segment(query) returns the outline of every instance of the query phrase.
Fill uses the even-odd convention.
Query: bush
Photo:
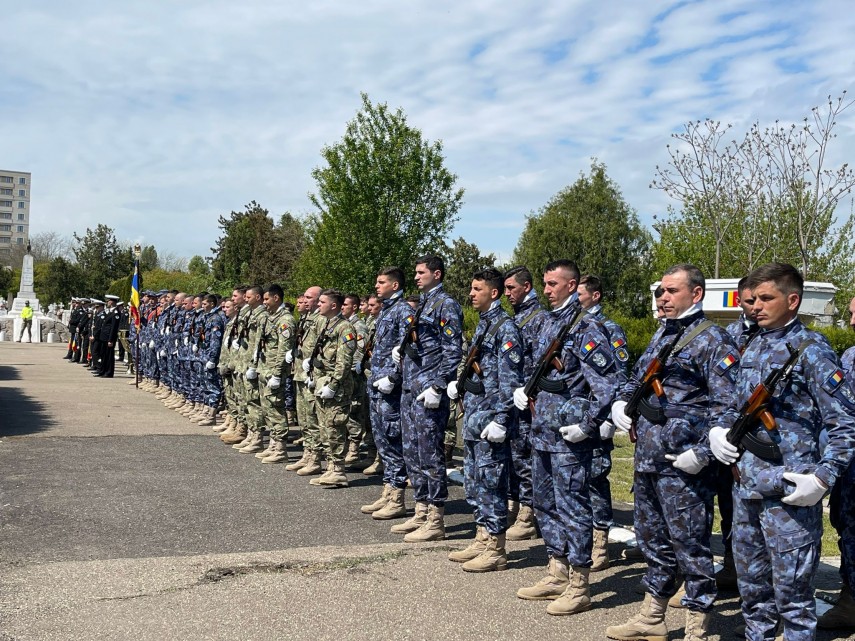
[[[840,356],[849,348],[855,345],[855,332],[849,328],[829,327],[814,327],[813,329],[824,335],[829,341],[836,353]]]
[[[633,366],[643,353],[647,347],[653,335],[660,325],[652,316],[641,318],[633,318],[625,317],[617,313],[613,313],[608,316],[621,326],[626,334],[627,338],[627,347],[630,354],[630,366]]]

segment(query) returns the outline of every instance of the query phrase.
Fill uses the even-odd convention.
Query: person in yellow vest
[[[32,342],[32,326],[33,310],[30,306],[30,301],[27,300],[24,307],[21,312],[22,326],[18,342],[22,342],[24,331],[26,330],[28,337],[27,342]]]

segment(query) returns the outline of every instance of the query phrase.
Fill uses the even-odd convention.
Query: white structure
[[[32,328],[32,342],[41,342],[40,320],[43,316],[34,289],[34,277],[33,258],[29,251],[29,244],[28,250],[23,259],[20,286],[18,293],[13,302],[12,308],[8,312],[7,316],[14,318],[13,340],[18,340],[21,335],[21,329],[24,323],[20,317],[26,302],[29,301],[30,306],[33,310]]]
[[[723,323],[728,323],[739,318],[741,311],[737,288],[739,279],[706,279],[706,293],[703,302],[703,309],[706,315],[716,322]],[[835,309],[834,304],[834,296],[837,290],[833,284],[820,282],[806,281],[804,285],[804,295],[799,311],[799,317],[807,324],[815,323],[820,326],[827,326],[832,324]],[[657,282],[650,286],[653,315],[657,312],[653,293],[660,283]]]
[[[10,262],[12,250],[15,246],[25,247],[29,244],[29,225],[31,194],[31,174],[27,172],[0,170],[0,265],[11,266]]]

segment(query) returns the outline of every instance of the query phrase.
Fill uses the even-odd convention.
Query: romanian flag
[[[840,384],[844,379],[844,374],[842,370],[838,370],[828,379],[828,386],[833,389],[840,385]]]
[[[727,291],[723,293],[723,307],[727,308],[739,306],[739,302],[738,291]]]
[[[586,354],[595,348],[597,344],[593,341],[589,341],[586,345],[583,346],[582,351]]]
[[[616,340],[612,341],[612,345],[614,349],[620,348],[621,347],[625,345],[625,341],[621,338],[617,338]]]
[[[513,341],[507,341],[506,343],[502,345],[501,350],[502,354],[503,353],[513,348],[515,344]]]
[[[141,275],[139,269],[139,260],[135,260],[133,277],[131,287],[130,312],[135,328],[139,329],[140,325],[140,298],[139,293],[142,283]]]
[[[728,354],[725,358],[720,361],[719,366],[722,370],[726,370],[732,366],[736,362],[736,358],[733,354]]]

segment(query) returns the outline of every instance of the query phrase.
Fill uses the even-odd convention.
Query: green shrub
[[[621,326],[626,334],[627,338],[627,347],[630,354],[630,365],[634,365],[647,347],[653,335],[660,325],[652,316],[641,318],[631,318],[622,316],[617,313],[611,313],[610,318]]]
[[[855,345],[855,332],[849,328],[829,327],[814,327],[813,329],[821,333],[827,338],[837,354],[841,356],[845,350]]]

